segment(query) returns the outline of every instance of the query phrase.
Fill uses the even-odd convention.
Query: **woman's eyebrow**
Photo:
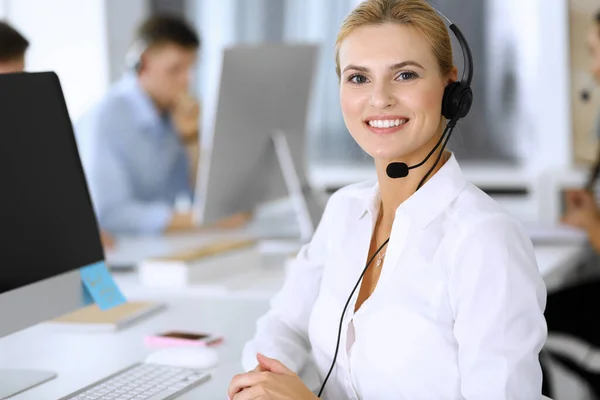
[[[425,69],[421,64],[415,61],[411,60],[407,60],[399,63],[394,64],[389,66],[388,69],[393,71],[394,70],[400,69],[410,65],[423,69]],[[362,66],[353,64],[349,64],[343,69],[343,73],[348,70],[352,70],[360,72],[364,72],[366,73],[370,71],[369,68]]]

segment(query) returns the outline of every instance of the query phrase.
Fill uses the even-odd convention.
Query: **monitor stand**
[[[301,181],[297,172],[286,136],[283,131],[276,131],[271,136],[274,146],[278,162],[291,200],[295,211],[297,221],[300,229],[301,241],[306,243],[311,240],[323,210],[317,198],[310,188],[303,188]]]
[[[0,399],[6,399],[10,397],[53,379],[57,376],[56,373],[47,371],[8,369],[0,369]]]

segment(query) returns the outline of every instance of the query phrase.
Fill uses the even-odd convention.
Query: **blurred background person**
[[[593,354],[600,352],[600,329],[595,320],[597,316],[597,306],[600,302],[600,210],[594,191],[587,188],[567,190],[565,194],[565,210],[561,223],[581,229],[586,232],[590,247],[590,255],[583,263],[579,271],[563,289],[549,293],[545,314],[550,335],[563,335],[578,348],[583,348],[587,354],[586,359],[591,359]],[[595,397],[600,399],[600,370],[584,364],[577,363],[571,357],[555,353],[550,349],[552,357],[587,382]],[[587,41],[590,57],[590,72],[596,83],[600,85],[600,9],[594,18],[594,22],[588,34]],[[600,138],[600,126],[596,125],[596,135]],[[545,395],[553,397],[547,386]],[[598,186],[597,182],[592,186]]]
[[[199,140],[200,103],[190,95],[191,77],[201,42],[196,32],[182,19],[168,15],[154,15],[141,24],[128,57],[129,70],[108,92],[104,97],[77,125],[77,136],[88,180],[101,226],[112,234],[126,234],[139,235],[190,230],[195,228],[191,210],[176,210],[177,199],[193,199],[198,158]],[[236,227],[244,223],[248,217],[239,215],[222,222],[220,227]]]

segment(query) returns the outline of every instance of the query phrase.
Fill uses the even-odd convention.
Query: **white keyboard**
[[[210,374],[193,369],[175,367],[146,363],[138,363],[65,397],[59,400],[169,400],[177,397],[210,378]]]

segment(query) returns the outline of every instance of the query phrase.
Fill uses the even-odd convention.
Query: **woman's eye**
[[[413,79],[417,77],[417,74],[413,72],[402,72],[398,75],[398,79],[401,80],[409,80]]]
[[[367,82],[367,78],[363,75],[358,74],[354,74],[348,78],[348,81],[353,83],[356,84],[362,84]]]

